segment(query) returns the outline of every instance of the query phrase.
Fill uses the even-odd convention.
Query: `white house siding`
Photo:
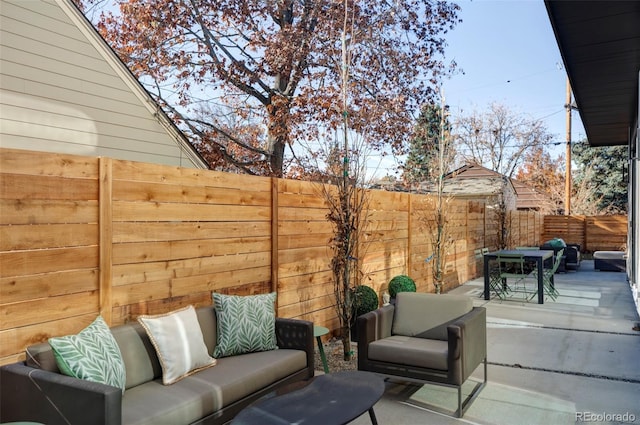
[[[156,117],[157,107],[117,58],[96,35],[66,0],[0,0],[0,147],[107,157],[171,165],[203,168],[204,164],[191,147],[185,147],[185,140],[173,126],[168,125],[166,116]]]
[[[635,127],[631,132],[629,143],[629,209],[628,214],[629,218],[628,239],[627,245],[628,249],[627,271],[638,313],[640,316],[640,157],[640,71],[638,74],[638,101],[635,120]]]

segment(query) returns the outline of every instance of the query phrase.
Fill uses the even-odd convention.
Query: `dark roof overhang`
[[[571,85],[589,144],[595,146],[627,145],[637,124],[640,60],[640,1],[630,0],[625,1],[545,0],[547,10]]]

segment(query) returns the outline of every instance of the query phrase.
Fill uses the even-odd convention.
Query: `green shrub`
[[[354,292],[355,300],[354,299],[355,312],[355,317],[356,317],[369,312],[377,309],[379,305],[378,295],[376,293],[371,287],[364,285],[358,285]]]
[[[404,275],[398,275],[391,279],[388,286],[388,291],[391,297],[395,298],[398,292],[416,292],[416,285],[413,279],[408,276]]]

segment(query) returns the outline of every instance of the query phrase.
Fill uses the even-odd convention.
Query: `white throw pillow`
[[[216,360],[210,356],[207,350],[195,310],[192,305],[188,307],[165,314],[153,316],[141,316],[137,319],[145,329],[151,341],[155,348],[162,367],[164,385],[168,385],[176,382],[185,377],[198,371],[216,365]]]

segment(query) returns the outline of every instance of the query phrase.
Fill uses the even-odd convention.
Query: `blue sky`
[[[558,145],[548,147],[552,157],[564,157],[566,144],[566,74],[543,0],[456,0],[461,7],[460,16],[463,21],[446,35],[448,45],[445,51],[447,61],[454,59],[463,71],[444,82],[443,87],[446,102],[449,106],[452,117],[462,114],[467,115],[473,111],[484,112],[492,102],[501,103],[517,114],[521,114],[529,118],[542,120]],[[572,141],[582,140],[585,135],[578,113],[572,112]],[[378,177],[385,175],[395,161],[387,157],[382,160],[376,173]],[[380,161],[379,157],[368,163],[372,165]],[[373,167],[368,166],[370,173]]]
[[[508,1],[482,0],[460,0],[462,22],[447,37],[448,46],[446,51],[447,59],[455,59],[464,72],[443,83],[446,103],[450,105],[452,115],[461,113],[466,114],[472,110],[485,111],[491,102],[501,103],[518,113],[534,119],[541,119],[562,146],[550,147],[552,156],[564,155],[564,144],[566,140],[566,115],[564,107],[566,100],[566,74],[543,0],[512,0]],[[572,140],[576,141],[586,137],[578,115],[575,111],[572,116]]]

